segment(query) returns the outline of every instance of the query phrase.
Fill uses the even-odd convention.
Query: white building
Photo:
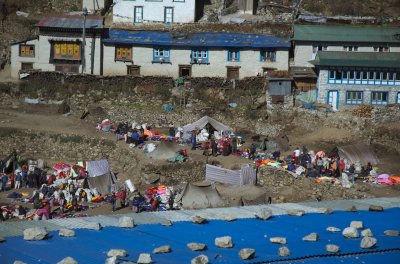
[[[148,23],[189,23],[194,22],[201,18],[203,14],[203,0],[113,0],[113,23],[131,23],[135,24]]]
[[[45,16],[37,25],[39,29],[39,34],[36,38],[12,44],[11,49],[11,76],[17,78],[19,75],[20,71],[38,70],[39,71],[53,71],[70,72],[92,74],[101,74],[100,53],[101,55],[101,39],[103,32],[103,18],[96,16],[81,16],[59,15]],[[85,43],[83,40],[83,29],[85,23]]]
[[[331,25],[295,25],[294,30],[293,44],[294,48],[294,66],[305,67],[314,67],[308,61],[315,60],[318,50],[329,51],[356,52],[400,52],[400,28],[377,26],[332,25]]]
[[[105,0],[82,0],[82,11],[85,8],[91,12],[94,12],[100,10],[104,8],[104,4]]]
[[[104,75],[145,75],[179,77],[183,76],[198,77],[224,77],[230,79],[241,79],[274,70],[288,71],[290,42],[286,39],[272,36],[252,34],[234,33],[197,33],[189,34],[148,31],[137,31],[133,32],[109,29],[109,38],[103,40]]]

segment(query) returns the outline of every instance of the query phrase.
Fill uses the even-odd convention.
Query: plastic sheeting
[[[256,170],[248,165],[242,166],[241,170],[231,170],[211,165],[207,164],[206,167],[206,179],[210,181],[218,182],[228,184],[236,185],[255,184],[256,180]]]
[[[355,144],[344,146],[338,147],[338,153],[341,158],[345,158],[352,162],[353,163],[358,163],[362,165],[367,165],[368,161],[372,164],[377,164],[380,162],[379,161],[373,150],[372,146],[365,143],[357,143],[359,144]]]
[[[126,229],[114,227],[108,227],[98,231],[94,230],[76,229],[76,237],[60,237],[57,232],[50,232],[50,238],[42,241],[24,241],[22,236],[16,237],[7,237],[5,242],[0,244],[0,255],[1,263],[13,263],[16,259],[28,263],[56,263],[67,256],[71,256],[79,263],[104,263],[109,250],[115,248],[127,250],[128,256],[120,260],[137,262],[139,254],[144,252],[151,253],[154,248],[164,245],[170,245],[173,252],[166,254],[152,254],[153,262],[162,264],[189,263],[191,259],[201,254],[205,254],[214,263],[244,263],[238,256],[239,250],[243,248],[252,248],[256,250],[255,259],[246,261],[246,263],[268,263],[278,259],[287,263],[289,259],[300,258],[297,263],[342,263],[361,263],[360,258],[366,263],[397,263],[400,256],[400,251],[375,253],[372,252],[396,248],[400,248],[400,236],[392,237],[383,235],[384,231],[390,229],[399,230],[400,208],[394,208],[379,212],[364,211],[354,212],[335,211],[332,215],[318,214],[306,214],[302,217],[282,216],[274,216],[270,221],[263,221],[255,219],[241,219],[231,222],[210,219],[209,223],[200,225],[189,222],[176,222],[171,226],[163,226],[159,224],[149,224],[139,225],[133,229]],[[345,239],[341,233],[331,233],[326,231],[327,226],[336,226],[342,230],[355,220],[363,221],[365,227],[370,228],[377,239],[377,247],[373,249],[360,249],[361,237],[356,239]],[[283,245],[271,244],[268,238],[277,236],[286,237],[291,254],[289,257],[278,257],[278,248]],[[222,249],[215,246],[214,238],[227,235],[231,236],[234,244],[233,248]],[[341,247],[341,254],[352,253],[360,253],[364,255],[348,255],[341,257],[334,254],[328,254],[325,250],[326,244],[335,244]],[[208,249],[201,252],[193,252],[185,245],[190,242],[206,243]],[[320,240],[316,242],[304,242],[301,238],[314,231],[319,234]]]
[[[188,183],[185,188],[181,196],[176,199],[182,203],[182,207],[186,209],[200,209],[216,207],[220,207],[224,206],[224,203],[216,189],[215,189],[210,186],[201,187],[193,185]]]
[[[208,124],[209,124],[217,130],[220,131],[231,132],[234,130],[233,129],[226,125],[210,117],[206,116],[205,116],[200,119],[190,124],[188,124],[183,127],[183,131],[192,131],[196,129],[202,129]]]

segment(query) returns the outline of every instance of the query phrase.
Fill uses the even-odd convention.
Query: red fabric
[[[339,169],[343,171],[345,168],[345,164],[344,160],[340,160],[339,165]]]

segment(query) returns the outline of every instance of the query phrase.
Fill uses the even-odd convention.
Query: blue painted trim
[[[336,92],[337,94],[336,110],[337,109],[339,109],[339,102],[340,94],[339,90],[335,89],[328,89],[327,92],[326,103],[329,104],[329,96],[330,92]]]
[[[370,104],[376,106],[385,106],[389,104],[390,102],[389,103],[390,99],[390,91],[378,91],[374,90],[376,91],[371,91],[370,94]],[[373,92],[382,93],[387,93],[387,97],[386,95],[387,99],[386,104],[373,104],[372,101],[373,101],[372,97],[372,93],[375,93]],[[376,101],[378,100],[373,100]],[[382,102],[384,101],[379,101]]]
[[[238,49],[228,49],[227,52],[227,61],[230,62],[240,62],[240,50]],[[235,52],[237,53],[237,60],[233,61],[232,60],[231,56],[229,55],[234,52]]]
[[[365,71],[354,71],[354,79],[350,80],[350,76],[349,72],[351,71],[346,71],[347,73],[347,77],[344,81],[343,76],[343,72],[345,71],[342,71],[342,75],[340,80],[336,79],[337,70],[327,70],[328,74],[327,79],[327,84],[342,84],[346,85],[365,86],[377,86],[375,85],[384,86],[400,86],[400,80],[398,80],[396,85],[396,79],[397,73],[393,71],[393,79],[391,80],[387,79],[384,84],[383,81],[382,76],[383,72],[381,71],[377,72],[373,71],[373,77],[371,81],[370,75],[370,71],[367,71],[367,79],[362,79],[363,73]],[[332,71],[333,71],[334,75],[334,79],[330,78],[330,75]],[[359,72],[361,79],[356,79],[357,75]],[[379,73],[379,78],[377,81],[376,77],[376,73]],[[389,84],[389,82],[393,82],[393,84]],[[361,83],[356,83],[357,81]],[[362,83],[365,82],[367,83]]]
[[[158,46],[154,46],[153,49],[153,61],[160,61],[161,58],[163,58],[165,62],[170,62],[170,58],[171,54],[170,53],[170,48],[168,47]],[[155,55],[156,49],[162,49],[164,52],[163,51],[163,56],[157,56]],[[165,50],[166,51],[168,51],[168,56],[165,56]]]
[[[364,91],[358,90],[344,90],[345,94],[345,104],[348,105],[357,105],[364,104]],[[347,94],[347,92],[361,92],[361,103],[348,103]]]
[[[206,52],[206,56],[205,60],[202,56],[202,62],[200,63],[208,63],[209,61],[209,53],[208,49],[204,48],[193,48],[191,51],[191,63],[194,63],[194,53],[197,52],[201,53],[205,51]]]

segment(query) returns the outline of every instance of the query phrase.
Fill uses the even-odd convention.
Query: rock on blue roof
[[[290,48],[290,43],[289,39],[282,38],[274,36],[259,34],[231,33],[177,33],[153,31],[131,31],[111,29],[109,31],[109,38],[103,40],[104,43],[117,44],[146,45],[174,46],[189,47],[226,47],[249,48]]]

